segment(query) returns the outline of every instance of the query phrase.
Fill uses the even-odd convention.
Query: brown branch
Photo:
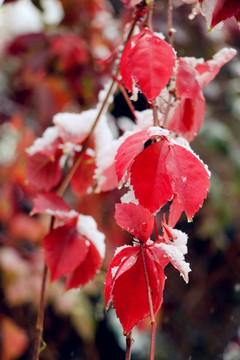
[[[154,312],[153,307],[151,290],[148,273],[147,268],[146,259],[144,249],[144,244],[142,241],[140,244],[142,257],[144,270],[144,274],[147,288],[148,299],[149,305],[150,314],[152,331],[151,332],[151,336],[150,355],[150,360],[154,360],[155,347],[156,329],[156,324]]]

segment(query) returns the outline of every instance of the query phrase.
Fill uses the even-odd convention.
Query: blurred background
[[[48,219],[43,216],[28,216],[32,206],[32,198],[37,190],[25,182],[26,149],[47,127],[52,125],[52,116],[59,112],[78,112],[95,106],[98,92],[109,78],[112,67],[112,62],[100,63],[96,60],[107,58],[120,37],[122,29],[129,17],[129,12],[121,6],[120,0],[15,0],[1,1],[0,14],[0,359],[5,360],[31,360],[32,343],[37,312],[43,264],[41,246],[42,239],[48,228]],[[176,227],[189,234],[189,251],[186,259],[191,265],[190,282],[186,285],[173,266],[166,269],[167,276],[163,305],[157,318],[156,360],[240,360],[240,120],[240,58],[239,53],[205,89],[207,108],[205,122],[192,146],[212,172],[210,193],[202,208],[190,224],[184,216]],[[75,209],[84,214],[92,215],[106,236],[107,251],[102,270],[93,281],[82,289],[64,292],[64,281],[59,280],[50,286],[45,317],[44,339],[48,345],[41,355],[41,360],[81,360],[124,359],[125,339],[120,325],[113,311],[105,312],[103,294],[105,274],[116,248],[132,240],[113,223],[114,203],[118,202],[121,194],[117,191],[88,195],[80,199],[69,190],[65,199]],[[174,6],[175,47],[179,56],[192,56],[210,59],[216,51],[226,46],[240,50],[240,32],[234,19],[227,20],[222,30],[207,32],[205,20],[200,15],[190,22],[191,6],[176,0]],[[144,360],[149,358],[149,323],[145,322],[134,331],[133,360]],[[166,1],[155,0],[154,29],[166,35]],[[129,116],[129,111],[121,95],[117,93],[110,109],[113,122],[122,116]],[[140,99],[135,106],[140,110],[145,109],[146,103]]]

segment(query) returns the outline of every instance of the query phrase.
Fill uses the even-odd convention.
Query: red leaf
[[[56,156],[54,160],[52,160],[42,152],[36,152],[35,154],[28,156],[27,160],[26,169],[26,178],[30,183],[36,187],[41,190],[48,191],[54,188],[59,182],[62,176],[62,169],[59,163],[60,158],[60,154]]]
[[[134,264],[120,276],[119,276],[115,282],[112,293],[113,299],[113,305],[116,310],[116,313],[123,327],[123,333],[128,334],[131,329],[140,321],[144,319],[150,315],[148,296],[148,292],[145,278],[143,262],[141,254],[139,254]],[[153,307],[154,313],[158,310],[162,302],[162,294],[164,285],[165,277],[162,269],[157,262],[155,262],[149,254],[147,249],[145,249],[145,256],[148,275],[152,298]]]
[[[61,211],[62,212],[68,212],[71,210],[70,209],[67,204],[66,204],[62,198],[54,193],[48,192],[50,193],[40,193],[36,195],[33,201],[34,202],[34,206],[31,212],[31,215],[43,213],[41,214],[47,214],[51,213],[52,216],[54,214],[53,213]]]
[[[167,124],[167,128],[175,133],[183,135],[188,141],[192,141],[197,134],[204,120],[205,106],[205,100],[201,91],[200,95],[195,99],[187,98],[183,98],[178,102],[173,110],[172,116],[170,118]]]
[[[82,157],[81,161],[71,180],[71,185],[74,191],[80,196],[85,195],[90,187],[93,183],[93,178],[96,167],[94,158],[85,152]]]
[[[123,81],[128,90],[131,91],[132,85],[132,78],[141,91],[146,97],[148,101],[154,101],[168,82],[172,74],[175,63],[175,55],[170,45],[163,40],[156,36],[148,29],[144,29],[138,34],[132,37],[129,41],[126,52],[123,56],[122,65],[119,69],[124,71],[121,73]],[[130,69],[125,70],[126,66]]]
[[[82,263],[86,256],[89,250],[90,242],[87,238],[80,235],[77,231],[75,225],[75,221],[71,221],[63,225],[58,227],[45,236],[43,243],[43,247],[45,256],[45,260],[48,267],[50,271],[51,277],[51,281],[54,281],[63,275],[75,269]]]
[[[171,199],[173,195],[170,179],[167,173],[166,160],[169,152],[169,148],[166,141],[162,140],[151,145],[144,150],[138,155],[135,158],[131,168],[131,184],[133,187],[135,195],[141,205],[153,212],[157,211]]]
[[[123,229],[127,231],[136,237],[144,242],[148,240],[152,232],[154,224],[154,218],[152,214],[146,209],[140,205],[138,205],[131,203],[124,204],[116,204],[115,209],[116,209],[115,214],[115,219],[118,225]]]
[[[135,159],[133,158],[143,150],[144,144],[150,137],[148,132],[146,131],[148,130],[144,130],[127,137],[127,138],[121,145],[118,150],[115,159],[115,163],[117,177],[119,182],[121,181],[124,176],[124,181],[128,181],[127,180],[129,176],[129,169]]]
[[[199,96],[200,91],[201,93],[201,88],[196,78],[198,74],[194,67],[189,64],[186,60],[185,58],[179,58],[178,61],[177,73],[176,80],[176,84],[178,97],[190,98],[193,99]]]
[[[207,195],[207,192],[210,187],[209,177],[210,176],[204,164],[188,149],[176,144],[170,144],[169,147],[170,150],[167,157],[166,162],[167,171],[171,180],[173,191],[177,196],[179,202],[182,206],[188,218],[191,219],[197,211],[198,211]]]
[[[115,282],[119,275],[121,275],[124,270],[126,270],[132,266],[136,260],[136,255],[140,252],[140,248],[138,246],[134,247],[130,246],[125,246],[115,255],[109,267],[106,275],[105,286],[104,293],[105,291],[105,298],[106,308],[108,309],[112,300],[112,292]]]
[[[99,252],[91,241],[90,242],[89,240],[88,251],[85,257],[79,266],[76,268],[66,276],[66,290],[79,287],[84,285],[94,277],[100,268],[102,262],[102,258],[100,256]]]

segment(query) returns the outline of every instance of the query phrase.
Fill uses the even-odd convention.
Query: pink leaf
[[[140,205],[138,205],[131,203],[125,204],[116,204],[115,209],[116,209],[115,214],[115,219],[118,225],[123,229],[127,231],[136,237],[144,242],[148,240],[152,232],[154,224],[154,218],[152,214],[146,209]]]
[[[76,227],[76,221],[71,221],[63,225],[58,227],[45,236],[43,242],[43,246],[45,258],[46,263],[50,271],[51,277],[51,281],[54,281],[63,275],[75,269],[82,263],[86,256],[89,250],[89,246],[90,242],[86,237],[82,236],[77,232]]]
[[[183,135],[188,141],[192,141],[195,137],[199,131],[202,124],[204,120],[205,106],[205,100],[201,91],[196,99],[187,98],[183,98],[178,102],[176,104],[172,111],[171,116],[167,124],[167,128],[175,133]]]
[[[62,212],[68,212],[71,210],[70,209],[67,204],[66,204],[62,198],[54,193],[48,192],[50,193],[40,193],[36,195],[33,201],[34,202],[34,206],[31,212],[31,215],[43,213],[41,214],[49,214],[53,215],[53,213],[61,211]]]
[[[129,41],[131,46],[128,43],[128,51],[122,67],[128,65],[130,69],[122,73],[121,74],[125,85],[130,91],[131,76],[141,91],[146,97],[148,101],[154,101],[168,82],[172,74],[175,63],[175,55],[170,45],[163,40],[156,36],[148,29],[144,29],[138,34],[132,37]]]
[[[153,212],[157,211],[171,199],[173,195],[170,179],[167,173],[166,160],[169,152],[169,148],[166,141],[162,140],[151,145],[144,150],[138,155],[135,158],[131,168],[131,183],[136,197],[141,205]]]
[[[206,86],[210,81],[212,81],[219,72],[222,66],[231,60],[237,53],[235,49],[229,48],[224,48],[219,51],[213,56],[213,59],[206,61],[205,62],[201,64],[201,63],[196,66],[196,69],[200,75],[198,75],[198,81],[201,86],[202,87]]]
[[[87,240],[89,243],[88,247],[88,251],[85,257],[78,267],[76,268],[71,272],[67,274],[66,279],[66,290],[79,287],[84,285],[92,279],[96,274],[98,270],[99,270],[102,263],[102,259],[100,256],[99,252],[92,242]]]

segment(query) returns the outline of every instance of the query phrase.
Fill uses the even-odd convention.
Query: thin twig
[[[151,336],[150,355],[150,360],[154,360],[155,346],[156,328],[156,324],[154,312],[153,308],[152,297],[151,289],[149,279],[147,268],[146,259],[144,249],[144,244],[142,241],[140,244],[144,270],[145,279],[147,288],[148,298],[150,314],[152,331],[151,332]]]
[[[172,17],[172,5],[171,0],[167,0],[167,15],[168,31],[168,38],[169,42],[173,48],[174,45],[173,35],[174,33]]]
[[[154,126],[157,127],[159,126],[159,122],[157,108],[158,110],[156,103],[156,101],[154,101],[152,106],[153,112]]]
[[[152,19],[154,7],[154,0],[151,0],[149,4],[149,9],[147,14],[147,18],[145,23],[145,27],[146,25],[151,31],[152,29]]]
[[[122,94],[124,97],[125,101],[126,101],[133,116],[136,121],[137,119],[137,115],[136,117],[135,109],[126,90],[122,83],[122,82],[117,80],[119,88],[122,93]]]
[[[130,360],[131,358],[131,349],[133,342],[134,344],[134,339],[132,337],[132,331],[130,331],[128,335],[127,333],[126,340],[126,347],[125,360]]]
[[[167,0],[167,15],[168,33],[168,39],[171,46],[174,47],[174,41],[173,36],[174,32],[175,32],[173,28],[172,9],[172,4],[171,0]],[[164,128],[166,127],[170,110],[173,97],[173,91],[169,90],[168,104],[167,107],[164,118],[163,127]],[[173,73],[169,83],[169,87],[171,90],[171,85],[173,81],[174,75]]]

